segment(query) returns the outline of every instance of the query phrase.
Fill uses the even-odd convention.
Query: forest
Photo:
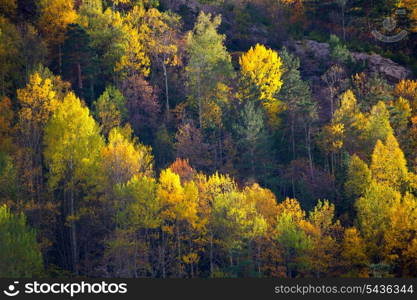
[[[0,0],[0,277],[97,278],[130,278],[417,277],[417,0]]]

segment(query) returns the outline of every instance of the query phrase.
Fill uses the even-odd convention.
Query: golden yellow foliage
[[[125,183],[131,179],[135,175],[144,175],[151,176],[153,172],[152,165],[153,158],[149,147],[139,144],[136,140],[131,137],[131,131],[125,132],[121,129],[116,127],[111,130],[109,134],[109,140],[108,145],[101,150],[102,161],[105,172],[109,178],[111,185]]]
[[[408,173],[406,160],[402,151],[396,139],[393,135],[389,135],[384,145],[381,141],[377,142],[372,155],[372,160],[370,168],[374,180],[381,184],[387,185],[397,190],[402,190],[402,189],[407,181]]]
[[[8,97],[4,97],[0,102],[0,152],[5,152],[10,154],[13,149],[13,137],[12,139],[13,130],[14,110],[13,112],[11,101]]]
[[[25,88],[17,91],[17,97],[21,104],[21,108],[19,115],[21,121],[27,121],[41,124],[45,124],[58,105],[58,101],[56,99],[51,80],[42,78],[39,73],[35,73],[30,76],[29,82]]]
[[[258,44],[254,47],[250,48],[250,50],[239,58],[239,62],[241,67],[241,73],[244,78],[248,80],[259,88],[260,95],[260,100],[273,101],[275,100],[275,96],[283,84],[281,77],[283,72],[281,59],[276,51],[269,49],[262,45]]]
[[[274,228],[276,221],[276,217],[278,213],[278,208],[276,198],[274,194],[270,190],[261,187],[257,184],[253,184],[253,185],[244,189],[244,193],[245,193],[248,201],[254,203],[256,209],[265,219],[268,223],[269,229]]]
[[[366,253],[369,255],[370,259],[380,259],[381,255],[381,250],[384,246],[384,234],[390,225],[389,216],[389,210],[392,205],[401,200],[401,194],[388,185],[379,184],[375,182],[372,182],[366,192],[364,196],[356,200],[355,206],[357,213],[359,228],[366,244]]]
[[[348,165],[347,178],[344,185],[347,196],[354,198],[358,197],[363,196],[370,184],[372,179],[371,172],[369,169],[367,164],[363,161],[356,155],[353,155],[350,160]]]
[[[94,171],[93,167],[97,162],[103,143],[102,138],[99,134],[99,128],[97,124],[90,114],[89,109],[73,93],[69,93],[59,105],[45,128],[45,135],[44,139],[45,149],[44,153],[47,167],[50,169],[49,182],[50,189],[54,189],[64,181],[64,189],[74,189],[76,184],[83,180],[88,180]]]
[[[305,212],[301,207],[299,202],[295,199],[290,198],[286,198],[284,201],[278,204],[278,216],[285,214],[290,215],[293,221],[298,224],[305,218]]]
[[[256,46],[251,48],[239,58],[243,88],[240,97],[248,99],[252,101],[254,97],[258,97],[264,107],[268,117],[269,123],[272,127],[278,126],[279,122],[278,117],[278,113],[284,109],[281,103],[276,97],[283,83],[281,79],[283,72],[282,61],[277,52],[262,45],[258,44]],[[255,90],[255,95],[253,94]]]
[[[359,107],[358,106],[356,97],[352,91],[353,90],[349,90],[347,91],[341,95],[340,100],[340,107],[334,112],[333,119],[334,122],[349,124],[355,121],[356,120],[356,116],[360,113]]]
[[[395,87],[395,92],[396,96],[401,97],[407,99],[410,103],[410,104],[413,109],[413,115],[417,114],[416,113],[417,105],[417,81],[409,80],[401,80]]]
[[[74,8],[74,1],[70,0],[41,0],[40,3],[41,10],[41,14],[38,21],[39,28],[45,38],[53,45],[63,43],[66,31],[68,25],[76,22],[77,18],[77,14]]]
[[[369,263],[369,260],[366,254],[366,248],[365,243],[361,236],[359,232],[355,227],[345,228],[344,234],[341,254],[343,259],[343,262],[346,266],[346,268],[350,269],[349,275],[351,276],[368,277],[367,271],[367,267]]]
[[[146,53],[145,46],[143,42],[145,37],[143,31],[139,31],[135,24],[130,21],[129,16],[125,18],[119,13],[106,10],[104,14],[111,15],[112,25],[113,26],[120,29],[123,34],[123,38],[120,45],[122,49],[123,53],[120,59],[116,64],[115,71],[121,72],[124,75],[142,74],[145,76],[149,75],[150,69],[149,70],[150,61],[149,57]]]
[[[402,269],[405,274],[410,273],[406,266],[415,259],[416,254],[413,250],[413,240],[415,239],[417,232],[417,200],[412,194],[407,193],[400,199],[395,199],[396,201],[392,203],[387,212],[389,221],[389,225],[384,233],[385,247],[384,251],[388,261],[397,263],[402,266]]]
[[[344,144],[344,137],[345,129],[344,124],[339,123],[336,123],[325,126],[323,131],[324,137],[324,146],[326,150],[327,151],[335,153],[341,150]]]
[[[322,273],[327,274],[331,268],[338,264],[339,244],[337,239],[341,234],[342,228],[338,220],[335,221],[335,208],[334,204],[330,204],[328,200],[322,201],[319,200],[317,205],[310,213],[307,222],[301,222],[302,227],[305,231],[310,240],[311,245],[307,252],[310,268],[314,273],[318,274]]]
[[[415,32],[417,31],[417,4],[415,0],[400,0],[398,4],[398,7],[407,9],[409,14],[409,18],[412,24],[411,25],[411,30]]]
[[[163,220],[165,220],[165,230],[172,233],[172,225],[178,222],[185,221],[193,227],[197,219],[198,190],[194,182],[187,182],[183,187],[182,185],[179,176],[171,171],[169,168],[161,172],[159,180],[159,184],[157,190],[157,196],[162,206],[162,210],[161,215]]]

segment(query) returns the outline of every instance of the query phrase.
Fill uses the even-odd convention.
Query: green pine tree
[[[43,270],[43,265],[42,256],[36,240],[36,232],[26,224],[26,218],[24,214],[13,214],[7,206],[5,205],[0,206],[0,277],[11,277],[15,278],[22,277],[30,277],[42,275]]]

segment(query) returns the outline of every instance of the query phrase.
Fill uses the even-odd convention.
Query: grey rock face
[[[392,81],[400,81],[410,76],[411,74],[410,70],[394,62],[390,59],[386,58],[376,54],[372,54],[360,53],[353,52],[352,56],[355,61],[361,61],[365,62],[371,72],[375,72],[385,76],[388,79]]]
[[[411,71],[405,67],[396,63],[390,59],[381,56],[376,54],[371,54],[356,52],[351,52],[352,57],[355,62],[362,62],[366,67],[366,72],[371,73],[378,73],[383,76],[388,80],[392,82],[397,82],[407,78],[411,75]],[[313,60],[320,64],[325,65],[330,64],[330,47],[328,43],[322,43],[311,40],[303,40],[299,41],[288,42],[284,44],[297,55],[301,60],[303,64],[307,62],[311,64]]]

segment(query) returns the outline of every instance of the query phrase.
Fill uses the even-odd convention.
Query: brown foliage
[[[191,123],[186,123],[180,126],[176,135],[177,143],[176,142],[177,157],[183,158],[187,158],[191,164],[199,170],[203,169],[207,169],[210,165],[211,161],[210,162],[209,145],[204,142],[203,136],[199,128],[197,128]]]
[[[195,175],[197,174],[196,170],[191,167],[189,163],[188,159],[176,158],[176,159],[169,167],[169,169],[178,175],[179,175],[182,182],[187,182],[193,180]]]
[[[135,132],[140,134],[144,129],[154,129],[157,125],[158,117],[160,110],[160,106],[154,89],[141,75],[133,75],[124,80],[122,84],[122,92],[126,100],[126,105],[129,112],[129,120]]]

